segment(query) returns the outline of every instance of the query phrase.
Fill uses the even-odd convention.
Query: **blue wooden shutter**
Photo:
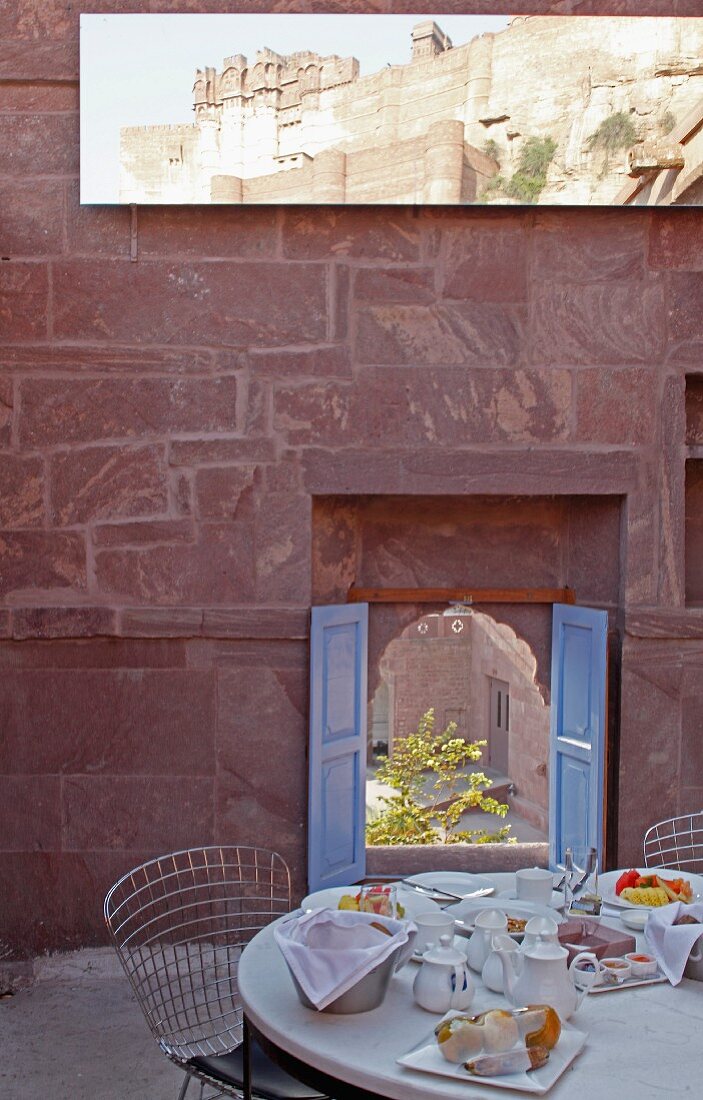
[[[367,741],[367,697],[368,604],[312,608],[308,834],[308,886],[311,891],[330,886],[354,883],[365,875],[365,788]]]
[[[555,603],[553,610],[551,693],[549,824],[550,863],[554,867],[562,863],[566,847],[580,849],[593,846],[599,851],[599,865],[602,869],[606,723],[607,641],[607,612]]]

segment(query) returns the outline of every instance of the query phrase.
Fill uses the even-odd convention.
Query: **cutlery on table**
[[[494,893],[495,887],[486,887],[460,895],[434,886],[430,887],[414,882],[409,879],[401,879],[400,882],[417,891],[427,897],[431,897],[438,895],[451,899],[453,901],[460,901],[488,896]]]

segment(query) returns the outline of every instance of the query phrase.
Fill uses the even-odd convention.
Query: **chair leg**
[[[184,1100],[184,1098],[191,1082],[192,1078],[190,1073],[185,1073],[185,1079],[182,1085],[181,1089],[179,1093],[178,1100]],[[201,1093],[202,1091],[202,1085],[201,1087]]]

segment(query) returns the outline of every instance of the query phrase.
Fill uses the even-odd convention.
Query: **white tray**
[[[462,1064],[449,1063],[441,1053],[434,1034],[406,1054],[397,1059],[398,1064],[410,1069],[462,1081],[542,1095],[552,1087],[584,1047],[588,1035],[567,1024],[563,1024],[560,1038],[555,1048],[551,1051],[549,1060],[545,1066],[531,1071],[495,1077],[484,1077],[471,1075]],[[446,1018],[456,1015],[453,1011]]]
[[[611,992],[622,989],[661,983],[668,981],[667,977],[658,969],[656,975],[645,977],[630,977],[623,982],[615,983],[599,981],[592,987],[589,995]]]

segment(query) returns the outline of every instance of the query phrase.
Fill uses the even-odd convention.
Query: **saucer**
[[[528,902],[523,899],[518,899],[515,889],[510,889],[500,892],[499,897],[508,900],[516,901],[520,904],[539,904]],[[551,898],[548,904],[553,908],[558,909],[563,907],[564,903],[564,895],[558,891],[554,890]]]

